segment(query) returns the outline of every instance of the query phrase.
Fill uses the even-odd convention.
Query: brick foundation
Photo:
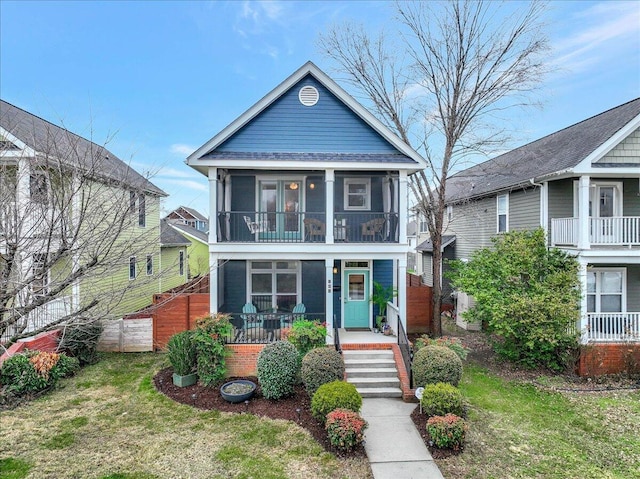
[[[257,357],[266,344],[230,344],[225,347],[233,353],[226,358],[227,376],[230,377],[238,377],[257,376]]]
[[[616,343],[601,344],[584,345],[581,352],[577,370],[577,374],[581,376],[599,376],[611,374],[616,374],[625,372],[629,374],[640,374],[640,344]]]

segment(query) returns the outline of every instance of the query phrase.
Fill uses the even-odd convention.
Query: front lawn
[[[247,414],[229,414],[216,411],[203,411],[176,403],[155,391],[152,384],[153,374],[166,365],[164,354],[106,354],[102,361],[81,371],[76,377],[61,381],[58,390],[17,409],[1,412],[0,477],[21,478],[117,478],[126,479],[181,478],[262,478],[267,479],[290,478],[370,478],[370,468],[365,458],[338,459],[326,452],[305,430],[290,422],[266,419]]]
[[[472,362],[467,362],[460,387],[470,406],[468,417],[470,426],[464,453],[436,461],[446,479],[471,478],[526,478],[599,479],[612,478],[627,479],[640,478],[640,392],[627,390],[596,392],[553,391],[562,388],[572,388],[572,382],[564,383],[560,377],[546,376],[538,378],[542,386],[535,385],[524,379],[502,379],[499,374]]]

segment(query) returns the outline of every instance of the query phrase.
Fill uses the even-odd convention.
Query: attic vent
[[[299,99],[302,104],[309,107],[314,105],[318,102],[319,96],[318,90],[312,86],[305,86],[300,89],[299,94]]]

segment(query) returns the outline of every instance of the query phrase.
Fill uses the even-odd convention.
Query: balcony
[[[229,212],[220,212],[218,216],[218,242],[291,243],[327,243],[326,213],[322,212],[280,212],[231,211]],[[340,212],[335,214],[333,222],[333,237],[335,243],[397,243],[399,240],[398,213],[366,212]]]
[[[636,246],[640,245],[640,217],[607,217],[601,218],[589,217],[589,236],[588,243],[592,246]],[[551,220],[551,242],[552,246],[578,246],[580,238],[580,227],[579,218],[556,218]]]
[[[617,312],[615,313],[587,313],[586,318],[586,323],[583,328],[583,342],[640,342],[640,313],[636,312]]]

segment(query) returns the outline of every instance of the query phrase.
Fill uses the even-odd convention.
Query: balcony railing
[[[23,334],[35,331],[68,315],[71,314],[71,296],[64,296],[66,297],[57,298],[42,305],[35,309],[12,325],[4,332],[0,338],[0,342],[6,341],[16,334]]]
[[[586,318],[586,325],[583,330],[583,337],[586,342],[592,341],[601,342],[618,342],[622,341],[629,342],[640,342],[640,312],[626,312],[624,313],[587,313]]]
[[[312,313],[294,314],[290,312],[283,312],[271,313],[263,312],[261,313],[230,313],[232,317],[231,322],[233,326],[233,332],[226,338],[226,342],[230,344],[264,344],[277,341],[284,339],[283,335],[283,331],[292,327],[294,321],[300,320],[304,319],[321,323],[325,321],[325,313]]]
[[[593,217],[589,219],[589,244],[597,246],[635,246],[640,245],[640,217],[613,217],[599,218]],[[580,229],[579,218],[554,218],[551,224],[551,238],[553,246],[577,246],[580,238]]]
[[[219,212],[218,217],[218,242],[292,243],[325,243],[327,236],[326,214],[322,212]],[[397,213],[341,212],[335,215],[333,225],[334,242],[375,243],[398,242],[399,225]]]

